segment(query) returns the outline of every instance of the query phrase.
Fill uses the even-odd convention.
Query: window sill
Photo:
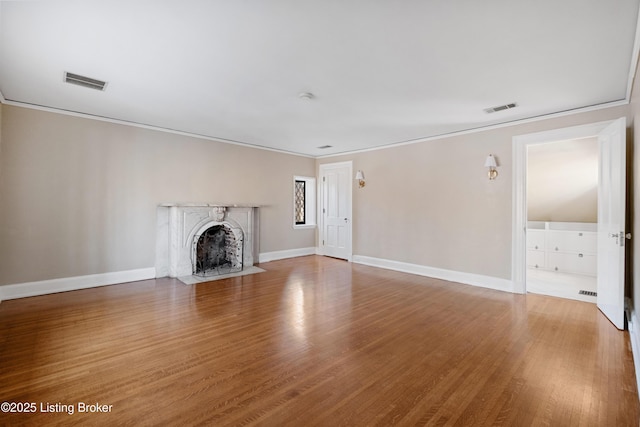
[[[302,225],[293,225],[293,228],[296,229],[312,229],[316,228],[316,225],[314,224],[306,224]]]

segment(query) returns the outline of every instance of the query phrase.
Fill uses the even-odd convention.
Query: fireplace
[[[157,209],[156,268],[156,277],[175,277],[223,275],[243,271],[252,266],[258,255],[258,238],[259,210],[258,206],[217,204],[162,204]]]
[[[203,277],[240,272],[243,268],[243,234],[241,229],[230,227],[228,224],[224,223],[219,225],[214,225],[208,228],[202,233],[194,237],[192,258],[193,264],[193,274]]]

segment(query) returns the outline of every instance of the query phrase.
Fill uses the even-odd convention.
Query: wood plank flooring
[[[517,295],[363,266],[329,258],[310,256],[262,264],[265,273],[188,286],[172,279],[159,279],[1,302],[0,307],[0,402],[36,402],[36,413],[0,413],[0,425],[206,425],[335,426],[393,425],[510,426],[638,426],[640,410],[628,333],[617,331],[592,304],[537,295]],[[110,413],[79,412],[79,403],[111,405]]]

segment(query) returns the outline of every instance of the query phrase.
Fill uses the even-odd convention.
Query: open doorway
[[[527,262],[526,276],[527,292],[536,293],[596,303],[597,287],[597,247],[598,141],[596,137],[584,138],[531,145],[527,147],[527,230],[526,234]]]
[[[540,132],[513,137],[513,161],[514,178],[513,193],[512,272],[514,292],[527,293],[527,161],[528,147],[535,145],[597,136],[598,144],[597,251],[597,307],[611,322],[617,329],[624,329],[625,256],[626,182],[626,154],[625,147],[626,121],[624,117],[620,119]]]

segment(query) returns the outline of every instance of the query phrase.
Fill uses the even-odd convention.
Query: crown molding
[[[69,110],[59,109],[41,105],[21,102],[12,100],[8,100],[2,96],[0,102],[7,105],[59,114],[99,121],[151,130],[183,136],[191,137],[215,142],[268,151],[295,156],[309,158],[316,158],[314,156],[278,149],[232,140],[200,134],[188,132],[130,121],[123,120]]]

